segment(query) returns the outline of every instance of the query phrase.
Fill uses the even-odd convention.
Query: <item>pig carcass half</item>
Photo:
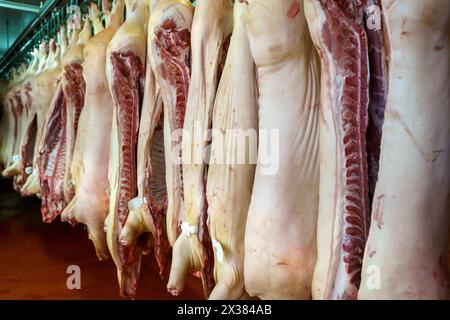
[[[20,173],[24,182],[27,181],[28,177],[33,173],[33,167],[34,151],[37,140],[36,138],[37,132],[37,116],[32,97],[33,83],[36,72],[34,74],[27,76],[22,93],[22,100],[26,109],[27,117],[27,122],[25,135],[23,138],[20,149],[20,156],[21,160],[20,167]],[[66,29],[63,24],[57,34],[57,37],[60,48],[60,56],[64,57],[68,44],[66,34]],[[27,196],[22,191],[21,191],[22,195]]]
[[[24,195],[34,195],[40,193],[40,178],[38,169],[39,151],[41,142],[46,126],[47,118],[52,101],[60,82],[61,64],[60,54],[56,52],[56,49],[50,48],[47,59],[39,68],[39,73],[33,81],[32,83],[31,96],[33,107],[36,113],[36,123],[37,127],[36,132],[36,137],[33,156],[33,169],[22,188],[20,192]]]
[[[77,42],[69,47],[62,61],[62,70],[59,84],[47,117],[39,151],[38,163],[39,169],[41,197],[41,211],[44,222],[52,222],[63,211],[73,194],[72,187],[65,193],[64,180],[70,166],[78,124],[78,119],[84,103],[85,83],[82,73],[83,49],[91,35],[91,24],[87,19]]]
[[[120,234],[128,216],[128,202],[136,197],[137,193],[136,148],[137,144],[140,108],[144,86],[145,71],[148,9],[146,0],[127,0],[126,5],[126,20],[116,33],[108,46],[106,61],[106,73],[114,107],[113,114],[109,170],[110,196],[109,212],[105,222],[107,231],[107,242],[109,250],[117,268],[121,295],[128,297],[134,296],[139,276],[142,250],[147,241],[148,236],[141,236],[134,245],[119,241]]]
[[[71,201],[61,215],[61,220],[72,224],[81,223],[86,225],[89,239],[93,242],[99,260],[106,260],[109,256],[104,229],[105,220],[109,209],[109,196],[108,163],[110,155],[110,145],[113,109],[113,104],[106,77],[106,53],[107,47],[116,32],[123,22],[124,2],[120,0],[115,2],[114,6],[108,17],[106,28],[102,29],[98,14],[93,14],[95,7],[91,3],[91,18],[95,33],[86,44],[83,51],[84,59],[82,65],[83,75],[86,85],[84,104],[79,120],[74,152],[70,168],[75,194]]]
[[[140,124],[138,144],[138,164],[137,169],[138,197],[130,202],[130,213],[122,233],[122,239],[133,242],[143,232],[151,232],[154,239],[155,253],[161,274],[166,264],[169,255],[170,245],[176,239],[178,227],[178,215],[167,215],[167,207],[171,208],[172,212],[180,212],[174,209],[174,200],[178,201],[175,205],[181,204],[182,181],[181,176],[181,163],[174,161],[171,157],[175,144],[181,142],[181,135],[179,141],[172,138],[176,131],[182,129],[189,85],[190,71],[190,30],[192,22],[193,12],[192,6],[189,1],[179,0],[162,0],[152,9],[148,29],[148,51],[145,90]],[[174,224],[176,229],[172,228]]]
[[[21,153],[20,157],[22,174],[24,178],[24,183],[20,191],[23,197],[31,194],[26,192],[30,182],[34,180],[32,176],[37,174],[36,161],[37,157],[36,153],[39,142],[38,136],[39,118],[43,118],[41,110],[37,107],[38,105],[35,100],[37,96],[36,90],[36,81],[40,79],[40,75],[44,70],[44,65],[48,55],[45,43],[42,43],[36,54],[37,59],[35,69],[33,73],[27,77],[24,84],[23,97],[25,104],[29,110],[30,121],[28,123],[27,130],[21,146]],[[61,38],[61,45],[63,48],[66,44],[65,33],[65,29],[61,27],[61,34],[65,35]]]
[[[28,110],[25,106],[24,101],[22,99],[22,92],[24,89],[23,77],[28,73],[22,68],[20,76],[19,74],[18,81],[11,90],[10,95],[11,110],[13,113],[14,124],[12,146],[12,155],[10,165],[1,173],[5,177],[13,177],[13,183],[14,189],[18,191],[23,183],[20,169],[21,159],[20,147],[26,132],[26,128],[28,121]]]
[[[30,175],[33,171],[33,162],[37,131],[37,117],[32,98],[32,90],[33,86],[32,84],[38,70],[38,62],[39,60],[36,54],[35,65],[36,66],[30,65],[31,70],[27,76],[23,85],[22,94],[22,100],[26,110],[27,116],[26,129],[20,148],[20,172],[24,185]],[[62,27],[59,34],[61,46],[64,46],[66,42],[65,33],[65,28]]]
[[[33,60],[25,71],[20,76],[21,81],[16,87],[13,92],[13,98],[17,100],[14,108],[18,122],[17,135],[15,143],[18,148],[19,153],[14,155],[14,161],[7,169],[3,171],[3,176],[18,176],[14,178],[14,183],[15,187],[21,187],[25,182],[30,169],[26,170],[24,164],[30,165],[32,161],[34,146],[34,141],[36,134],[35,129],[36,127],[35,114],[30,96],[32,87],[31,82],[38,70],[39,56],[36,54]]]
[[[14,116],[13,107],[11,99],[11,88],[13,84],[14,79],[11,79],[7,86],[4,88],[4,92],[2,94],[2,114],[0,127],[1,129],[1,146],[0,150],[1,154],[1,158],[2,176],[6,176],[2,171],[7,168],[11,163],[12,159],[11,159],[13,152],[13,148],[12,148],[14,136]]]
[[[259,92],[259,136],[258,161],[245,232],[245,255],[244,272],[245,288],[249,295],[267,299],[309,299],[311,295],[311,285],[316,256],[316,234],[319,187],[319,61],[309,34],[303,9],[303,3],[297,0],[249,0],[247,11],[243,16],[247,31],[251,50],[257,69]]]
[[[318,257],[314,275],[312,295],[314,299],[355,299],[360,285],[362,260],[369,228],[370,214],[370,204],[377,178],[382,128],[387,91],[387,64],[381,16],[381,8],[378,0],[356,1],[351,0],[335,1],[310,0],[305,2],[308,21],[312,37],[322,60],[320,136],[320,199],[318,223]]]
[[[257,155],[258,95],[255,68],[249,45],[247,35],[241,17],[246,5],[235,0],[234,7],[234,26],[226,61],[216,96],[213,113],[211,155],[208,171],[207,192],[209,228],[214,250],[214,276],[217,283],[209,298],[214,299],[240,299],[245,295],[244,282],[244,243],[246,222],[253,185]]]
[[[375,190],[370,231],[364,256],[361,285],[358,295],[358,299],[449,299],[449,288],[447,273],[447,237],[449,228],[450,148],[450,93],[449,89],[450,73],[450,8],[446,0],[409,1],[405,0],[382,0],[382,10],[388,34],[389,84],[381,150],[379,178]],[[424,75],[428,76],[431,81],[424,80]]]
[[[232,31],[232,3],[228,0],[197,0],[191,35],[192,67],[191,80],[187,102],[182,141],[182,173],[184,205],[184,220],[181,225],[182,230],[173,247],[171,271],[167,287],[169,292],[175,295],[182,291],[188,272],[199,271],[202,278],[205,297],[208,297],[215,285],[213,275],[214,257],[212,245],[207,225],[207,202],[206,197],[207,161],[209,157],[207,153],[207,134],[211,126],[213,109],[216,93],[228,47],[230,35]],[[176,158],[178,152],[174,150]]]

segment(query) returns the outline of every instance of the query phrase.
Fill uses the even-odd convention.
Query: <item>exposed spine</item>
[[[139,122],[139,108],[140,104],[139,93],[139,82],[143,69],[142,61],[132,52],[112,52],[110,57],[112,65],[114,69],[114,77],[112,87],[112,94],[116,111],[116,118],[118,131],[119,155],[119,171],[118,202],[117,213],[121,229],[125,224],[128,215],[128,202],[135,197],[137,192],[136,179],[136,152],[137,134]],[[134,296],[136,289],[136,284],[139,278],[141,259],[141,252],[145,240],[141,237],[135,245],[129,246],[122,245],[119,241],[118,253],[122,263],[121,290],[121,294],[127,297]]]
[[[366,139],[366,132],[368,121],[369,80],[367,40],[365,30],[360,26],[361,16],[361,9],[350,0],[341,0],[327,1],[321,0],[321,4],[327,16],[327,48],[333,57],[337,72],[337,78],[343,79],[341,86],[336,86],[338,98],[337,105],[340,117],[339,122],[341,132],[342,154],[344,161],[343,179],[344,195],[341,248],[340,259],[336,278],[342,277],[345,272],[349,283],[356,288],[352,290],[340,288],[335,283],[342,279],[335,279],[334,298],[354,298],[360,283],[363,254],[368,233],[370,212],[369,208]]]

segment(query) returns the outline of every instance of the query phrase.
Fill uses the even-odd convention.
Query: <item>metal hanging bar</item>
[[[54,31],[51,27],[55,25],[55,22],[52,18],[52,13],[55,8],[58,9],[65,6],[67,2],[66,0],[47,0],[44,4],[34,20],[29,23],[28,25],[12,45],[3,56],[0,61],[0,78],[6,77],[7,73],[8,75],[14,66],[15,68],[25,58],[27,53],[29,53],[29,49],[34,47],[44,39],[48,39],[53,34],[50,34]],[[50,21],[52,21],[52,25],[50,25]]]
[[[4,8],[21,11],[36,13],[40,10],[39,6],[32,5],[24,3],[20,3],[2,0],[0,0],[0,8]]]

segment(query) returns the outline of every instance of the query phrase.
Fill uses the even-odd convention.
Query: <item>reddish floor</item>
[[[41,220],[39,208],[39,201],[35,198],[21,198],[9,188],[10,181],[0,180],[0,299],[119,299],[116,270],[112,260],[100,262],[96,259],[95,252],[81,225],[74,228],[68,224],[57,221],[50,224],[44,224]],[[167,279],[161,280],[158,275],[153,255],[144,256],[141,272],[141,277],[138,287],[136,299],[174,299],[165,289]],[[177,299],[203,299],[201,280],[190,277],[184,291]],[[66,282],[69,275],[66,271],[69,265],[78,265],[81,270],[81,290],[67,290]]]

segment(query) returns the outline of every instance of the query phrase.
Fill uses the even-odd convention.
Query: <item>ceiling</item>
[[[8,8],[3,7],[4,1],[0,0],[0,58],[14,42],[15,40],[36,15],[37,13]],[[6,5],[13,4],[26,4],[35,6],[39,7],[42,1],[40,0],[7,0]]]

